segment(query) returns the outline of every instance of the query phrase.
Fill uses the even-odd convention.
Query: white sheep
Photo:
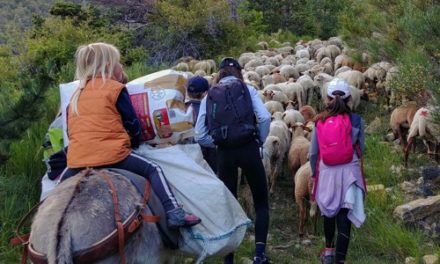
[[[257,72],[253,71],[248,71],[243,74],[244,81],[248,80],[246,81],[252,82],[252,81],[259,85],[255,88],[260,89],[261,87],[260,82],[261,84],[261,78],[259,74]]]
[[[282,65],[280,68],[280,74],[287,80],[289,80],[291,78],[298,79],[300,75],[299,74],[297,70],[296,70],[294,66],[290,65]]]
[[[299,58],[305,58],[310,59],[310,55],[308,49],[304,48],[305,49],[301,49],[297,51],[296,52],[296,56]]]
[[[254,70],[259,66],[264,65],[264,63],[262,59],[258,58],[253,58],[244,65],[244,69],[247,71]]]
[[[270,193],[273,193],[276,179],[279,173],[281,173],[283,161],[284,161],[290,146],[290,133],[288,128],[286,124],[281,120],[272,120],[270,127],[268,138],[265,143],[267,143],[267,147],[272,148],[270,151],[272,154],[270,162],[271,166],[271,173],[269,178],[270,180]],[[278,156],[274,156],[275,151]],[[278,139],[276,144],[274,141],[277,141],[274,139]]]
[[[365,78],[362,72],[355,70],[351,70],[353,71],[347,71],[339,73],[336,77],[337,77],[344,80],[349,84],[361,90],[365,88]]]
[[[269,113],[270,112],[272,114],[276,112],[284,112],[284,108],[282,104],[280,102],[276,101],[269,101],[264,103],[265,106]]]
[[[336,71],[335,69],[334,76],[336,76],[340,73],[348,71],[350,71],[353,69],[348,66],[343,66],[338,69]]]
[[[409,153],[410,150],[415,141],[416,137],[420,137],[423,141],[427,149],[428,155],[434,155],[438,162],[439,140],[438,138],[439,134],[439,128],[437,124],[432,120],[432,114],[430,108],[423,107],[418,109],[414,116],[413,120],[412,120],[407,139],[408,144],[405,149],[405,166],[407,166]]]
[[[284,82],[286,82],[286,80],[280,73],[276,72],[269,75],[264,76],[262,79],[263,88],[270,84],[276,84]]]
[[[266,65],[260,65],[262,66],[258,66],[255,68],[255,72],[258,73],[261,78],[266,75],[269,75],[271,71],[271,69]]]
[[[238,60],[239,64],[243,66],[247,64],[247,63],[253,59],[256,59],[257,58],[255,54],[250,52],[246,53],[244,53],[239,56]]]
[[[293,109],[289,109],[289,110],[284,111],[283,116],[283,120],[289,128],[295,127],[294,126],[295,124],[299,122],[300,123],[304,123],[304,118],[299,111]]]
[[[282,168],[282,163],[281,159],[283,155],[281,152],[280,147],[281,143],[279,138],[275,136],[268,136],[265,141],[263,145],[263,164],[268,182],[270,193],[273,193],[276,179]]]
[[[263,90],[263,94],[264,98],[263,102],[267,102],[273,100],[273,101],[277,101],[283,104],[284,106],[289,100],[289,99],[283,92],[274,90]]]
[[[304,104],[308,104],[310,105],[312,100],[313,90],[315,86],[315,84],[313,80],[310,76],[304,75],[303,75],[295,82],[300,83],[304,90],[302,101]]]
[[[301,85],[301,84],[294,82],[284,82],[286,83],[282,83],[278,84],[278,86],[287,97],[289,100],[295,103],[296,101],[300,108],[304,103],[303,101],[304,95],[304,89]]]

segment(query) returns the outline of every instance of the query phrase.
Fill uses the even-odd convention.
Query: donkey
[[[40,207],[34,218],[31,228],[30,242],[29,246],[35,251],[45,255],[48,264],[57,263],[70,264],[74,262],[72,253],[89,248],[95,243],[109,235],[115,228],[115,221],[114,206],[112,200],[112,194],[104,178],[96,170],[87,173],[83,172],[63,182],[55,188]],[[160,235],[159,230],[155,223],[144,222],[126,243],[124,253],[127,263],[173,263],[172,252],[165,248]],[[136,210],[143,198],[129,180],[120,174],[112,173],[110,178],[113,183],[118,197],[120,214],[123,222]],[[119,263],[121,256],[117,253],[98,260],[94,263]],[[147,208],[148,213],[151,214]]]

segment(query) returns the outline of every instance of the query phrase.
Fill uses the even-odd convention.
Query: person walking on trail
[[[118,49],[112,45],[104,43],[94,43],[81,46],[76,50],[76,79],[80,81],[79,86],[73,95],[68,107],[67,122],[67,129],[69,140],[69,144],[67,152],[67,168],[60,177],[62,181],[73,176],[85,168],[93,167],[97,168],[110,167],[124,169],[140,175],[150,181],[166,212],[168,226],[172,228],[187,227],[195,225],[202,221],[196,216],[185,212],[174,196],[164,176],[162,169],[156,164],[143,157],[132,152],[132,147],[137,148],[140,142],[141,128],[130,100],[128,92],[123,83],[125,76],[120,61],[120,54]]]
[[[204,77],[200,76],[193,76],[188,80],[186,88],[187,88],[187,92],[189,100],[185,104],[187,108],[191,107],[193,112],[194,122],[194,126],[195,126],[199,112],[201,101],[206,95],[209,89],[209,83]],[[207,162],[214,173],[218,174],[217,173],[216,148],[212,147],[201,146],[201,150],[204,158]]]
[[[325,247],[321,253],[321,260],[323,264],[344,263],[346,258],[350,237],[350,231],[352,222],[358,228],[365,222],[364,199],[366,191],[366,187],[362,171],[362,154],[364,150],[364,139],[363,120],[359,115],[352,113],[347,103],[351,100],[349,85],[344,80],[335,78],[329,84],[327,90],[326,109],[316,117],[316,126],[312,133],[310,152],[310,161],[315,184],[312,195],[315,199],[324,218]],[[337,237],[335,244],[334,237],[337,226]]]
[[[255,88],[244,83],[240,65],[234,58],[224,58],[220,64],[218,83],[209,89],[207,96],[202,100],[194,136],[200,145],[208,147],[217,147],[218,176],[224,183],[234,196],[237,197],[237,187],[238,167],[241,168],[251,189],[256,216],[255,223],[255,246],[256,250],[253,264],[269,263],[265,252],[269,221],[269,212],[267,182],[265,173],[260,154],[260,149],[268,135],[271,118],[270,114],[266,109]],[[234,254],[230,253],[224,259],[224,264],[231,264],[234,260]]]

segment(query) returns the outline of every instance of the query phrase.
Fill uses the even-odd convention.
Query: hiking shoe
[[[268,264],[270,263],[268,258],[263,254],[263,256],[259,257],[261,256],[255,256],[253,260],[253,264]]]
[[[172,210],[168,212],[167,213],[167,226],[170,228],[191,227],[201,222],[201,219],[194,215],[186,212],[180,207],[177,208]]]
[[[323,250],[322,248],[320,255],[320,259],[322,264],[334,264],[335,262],[335,248],[324,248]]]
[[[335,257],[333,256],[321,256],[320,259],[322,264],[334,264],[335,262]]]

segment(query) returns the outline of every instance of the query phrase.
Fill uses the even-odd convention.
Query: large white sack
[[[79,84],[79,81],[75,81],[73,82],[61,84],[59,85],[60,91],[61,108],[62,116],[63,137],[64,142],[64,146],[68,145],[67,124],[66,113],[67,115],[67,108],[70,102],[70,100],[73,94],[77,88]]]
[[[203,158],[199,144],[181,144],[163,148],[153,148],[146,145],[142,145],[135,151],[140,155],[144,156],[160,165],[179,203],[183,204],[184,209],[189,212],[193,213],[202,219],[201,223],[191,228],[180,228],[183,239],[179,244],[182,251],[199,256],[198,263],[199,263],[208,256],[217,255],[223,256],[233,251],[241,244],[247,229],[251,222],[246,215],[236,199],[223,183],[212,171],[207,163]]]
[[[193,116],[192,109],[187,109],[185,105],[185,95],[186,91],[185,87],[187,79],[185,73],[172,70],[163,70],[136,79],[126,84],[127,89],[134,108],[142,128],[142,140],[150,144],[176,144],[182,142],[194,135],[193,124]],[[63,124],[64,146],[68,145],[67,131],[66,110],[72,96],[79,84],[79,80],[70,83],[60,84],[60,90]]]

